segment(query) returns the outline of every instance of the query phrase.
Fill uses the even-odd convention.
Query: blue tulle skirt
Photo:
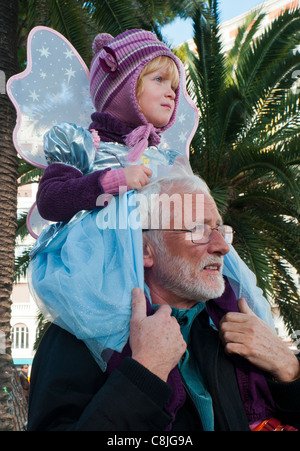
[[[116,210],[118,222],[120,210],[124,212],[124,217],[128,217],[128,195],[133,197],[132,193],[114,197],[112,202],[103,210],[96,210],[87,214],[79,221],[75,221],[66,226],[42,250],[35,254],[30,264],[29,277],[31,290],[42,313],[47,318],[85,342],[100,366],[104,369],[112,350],[121,351],[128,340],[131,311],[131,291],[134,286],[144,288],[142,242],[142,233],[140,227],[128,227],[115,230]]]

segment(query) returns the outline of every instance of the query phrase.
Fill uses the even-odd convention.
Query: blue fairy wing
[[[187,92],[186,87],[186,78],[183,65],[181,68],[181,85],[180,83],[181,93],[177,113],[176,120],[172,127],[162,134],[160,146],[160,149],[165,150],[175,150],[184,155],[189,156],[189,147],[198,125],[198,111],[195,104]]]
[[[53,29],[39,26],[34,28],[29,35],[27,45],[27,67],[25,71],[10,78],[7,85],[7,92],[17,111],[17,120],[13,136],[16,149],[22,158],[34,166],[43,168],[47,166],[43,148],[43,137],[46,131],[59,122],[71,122],[87,128],[90,122],[90,117],[94,110],[89,91],[89,71],[79,54],[66,38]]]
[[[46,27],[39,26],[34,28],[29,34],[27,44],[27,67],[23,72],[15,75],[8,80],[7,87],[7,92],[17,112],[17,120],[13,135],[15,148],[22,158],[34,166],[44,168],[48,165],[44,154],[43,141],[44,134],[54,125],[60,122],[71,122],[88,129],[90,117],[94,110],[89,91],[89,72],[86,65],[78,53],[66,38],[56,31]],[[35,203],[27,216],[27,227],[32,237],[37,238],[43,229],[49,225],[49,221],[45,221],[39,214]]]
[[[26,225],[28,230],[30,234],[33,238],[37,239],[43,230],[51,224],[52,224],[52,222],[44,219],[39,214],[37,206],[35,201],[28,213],[26,221]]]

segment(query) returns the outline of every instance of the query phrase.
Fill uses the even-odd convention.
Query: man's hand
[[[151,178],[152,174],[152,169],[148,168],[142,164],[138,165],[134,165],[126,167],[124,169],[128,191],[133,189],[137,190],[141,188],[149,183],[149,178]]]
[[[161,305],[152,316],[147,317],[146,312],[146,300],[143,292],[138,288],[134,288],[132,292],[132,316],[130,324],[130,344],[132,351],[132,357],[146,368],[166,382],[169,374],[173,368],[177,365],[186,350],[186,344],[182,336],[178,322],[174,317],[171,317],[171,308],[167,305]]]
[[[240,298],[238,302],[240,313],[231,312],[225,315],[221,321],[220,326],[220,337],[225,347],[225,351],[229,354],[237,354],[247,359],[253,364],[264,371],[268,372],[280,382],[291,382],[300,377],[300,365],[298,360],[292,351],[277,336],[265,322],[256,316],[248,306],[244,298]]]

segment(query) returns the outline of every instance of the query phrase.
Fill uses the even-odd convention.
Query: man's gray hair
[[[176,188],[181,187],[180,191],[189,193],[196,192],[200,192],[211,196],[208,186],[204,180],[193,172],[189,162],[185,156],[181,156],[176,158],[175,162],[170,171],[164,175],[155,179],[141,189],[140,192],[147,196],[153,194],[172,193],[176,192]]]
[[[186,157],[182,156],[177,158],[172,168],[167,174],[155,179],[138,191],[141,195],[142,201],[139,207],[140,211],[142,227],[147,229],[149,224],[153,224],[153,218],[158,214],[160,218],[163,213],[159,209],[163,196],[168,197],[170,207],[170,201],[174,201],[176,195],[199,193],[207,195],[212,198],[210,191],[205,181],[200,177],[194,174]],[[153,230],[147,232],[148,236],[155,245],[162,245],[162,234]]]

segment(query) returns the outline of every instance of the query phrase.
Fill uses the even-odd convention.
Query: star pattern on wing
[[[40,52],[41,56],[41,57],[45,57],[47,58],[52,54],[49,51],[49,46],[48,48],[42,47],[42,48],[37,50]]]
[[[66,55],[65,58],[67,59],[71,59],[75,56],[71,49],[68,49],[64,52],[62,52]]]
[[[88,69],[76,51],[68,41],[57,32],[48,28],[36,27],[28,41],[31,57],[27,64],[27,69],[11,83],[11,91],[19,106],[20,112],[20,122],[17,135],[17,146],[22,156],[34,165],[41,166],[47,166],[43,150],[43,135],[54,125],[64,121],[88,128],[94,108],[89,93]]]
[[[41,95],[38,95],[35,91],[34,89],[34,91],[30,91],[29,98],[30,96],[33,102],[38,101],[38,100],[40,96]]]
[[[74,77],[75,77],[76,72],[73,70],[71,66],[70,67],[70,68],[66,70],[65,74],[68,78],[68,83],[69,83],[71,78]]]

